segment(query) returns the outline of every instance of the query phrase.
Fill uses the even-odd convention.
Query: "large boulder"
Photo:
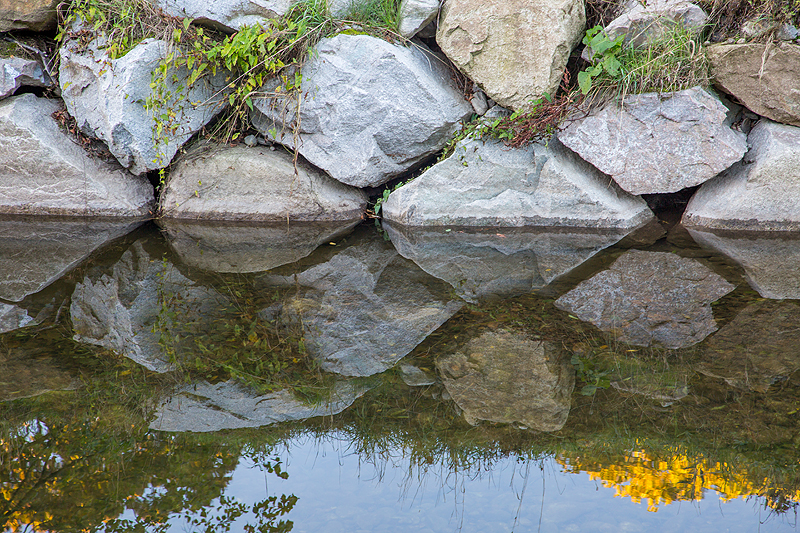
[[[60,218],[23,217],[10,219],[0,219],[0,299],[18,302],[50,285],[78,265],[93,252],[105,244],[132,231],[143,223],[138,221],[89,218],[80,219]]]
[[[292,156],[282,150],[273,151],[265,147],[238,146],[213,148],[194,153],[177,164],[171,173],[161,198],[160,211],[167,218],[239,221],[284,222],[313,222],[360,221],[365,211],[367,198],[361,190],[342,184],[302,161],[294,162]]]
[[[632,250],[623,254],[606,270],[581,283],[555,301],[555,306],[593,324],[602,330],[613,333],[617,340],[637,346],[649,346],[655,343],[673,349],[687,347],[700,342],[717,329],[710,304],[733,290],[734,286],[695,260],[668,253]]]
[[[575,369],[555,345],[514,332],[500,330],[486,332],[469,341],[461,350],[436,360],[436,365],[447,391],[455,402],[463,411],[467,421],[474,425],[478,420],[506,423],[517,423],[538,431],[558,431],[566,424],[571,404],[571,396],[575,383]]]
[[[0,0],[0,32],[15,30],[45,31],[55,29],[57,21],[57,7],[61,0]]]
[[[450,284],[458,296],[470,302],[513,297],[540,289],[559,277],[566,274],[605,248],[614,244],[626,235],[627,231],[548,228],[464,228],[456,229],[403,227],[384,222],[383,226],[398,252],[430,274]]]
[[[227,100],[225,91],[226,73],[220,69],[214,77],[202,78],[187,90],[179,88],[187,82],[189,73],[184,67],[170,72],[168,90],[175,96],[173,101],[168,102],[169,112],[174,113],[174,120],[162,135],[156,135],[154,113],[162,113],[159,109],[148,111],[144,104],[151,95],[151,77],[167,53],[166,41],[145,39],[125,55],[117,59],[110,59],[102,48],[103,38],[99,37],[87,45],[71,39],[61,48],[59,78],[63,98],[69,112],[86,135],[103,140],[121,164],[136,175],[167,166],[179,148],[195,133],[219,113]]]
[[[0,213],[47,215],[104,216],[144,218],[151,216],[155,201],[153,187],[146,178],[134,176],[117,165],[108,163],[90,155],[72,140],[51,115],[61,108],[55,101],[37,97],[32,94],[24,94],[0,101],[0,176]]]
[[[651,0],[646,3],[635,2],[629,9],[613,20],[604,28],[608,37],[613,40],[623,34],[625,44],[635,47],[640,47],[648,43],[659,41],[674,31],[676,26],[695,34],[703,30],[707,21],[708,17],[701,7],[685,0]]]
[[[686,90],[670,93],[646,93],[624,97],[622,107],[614,100],[595,111],[570,123],[558,136],[560,141],[603,172],[612,176],[622,189],[634,194],[670,193],[705,182],[741,159],[747,148],[745,134],[732,130],[727,121],[728,109],[718,98],[699,86]]]
[[[479,84],[487,95],[503,106],[517,110],[530,107],[532,101],[547,93],[554,94],[558,88],[570,53],[583,36],[585,28],[584,3],[580,0],[445,0],[441,10],[436,39],[443,52],[470,78]]]
[[[342,34],[321,41],[312,56],[302,68],[302,100],[297,117],[291,101],[269,98],[257,99],[251,116],[254,126],[260,131],[299,151],[307,160],[341,182],[358,187],[377,186],[413,167],[442,148],[450,139],[460,121],[472,113],[472,107],[455,87],[445,63],[420,44],[408,47],[399,46],[371,36]],[[299,121],[299,131],[296,139],[292,130]],[[272,86],[266,86],[264,92],[269,93]],[[275,112],[287,108],[285,114]]]
[[[53,83],[49,76],[46,74],[39,61],[16,57],[4,58],[0,57],[0,99],[13,95],[16,91],[22,87],[51,87]]]
[[[192,18],[194,22],[207,24],[225,31],[237,31],[244,26],[265,25],[270,19],[282,16],[288,11],[293,2],[289,0],[209,0],[202,2],[191,0],[150,0],[154,5],[162,9],[166,13],[173,16]]]
[[[698,244],[727,256],[742,267],[749,285],[764,298],[777,299],[800,299],[800,264],[800,234],[793,232],[756,232],[700,231],[696,229],[688,229],[691,236]]]
[[[750,110],[775,121],[800,127],[800,65],[800,45],[786,43],[770,44],[755,43],[741,44],[721,44],[708,47],[707,52],[712,82],[726,92],[733,95]]]
[[[398,15],[398,30],[401,35],[406,38],[411,38],[430,23],[435,20],[440,8],[441,0],[401,0]]]
[[[432,167],[412,182],[392,192],[382,207],[383,217],[388,221],[408,226],[444,226],[448,225],[521,227],[526,226],[555,226],[609,228],[633,228],[651,219],[653,215],[641,198],[636,198],[622,191],[605,176],[563,147],[555,138],[546,145],[536,143],[521,149],[510,148],[498,141],[467,140],[460,143],[450,157]]]
[[[800,204],[797,200],[800,196],[800,128],[761,119],[751,131],[748,137],[750,148],[743,161],[716,178],[704,184],[694,195],[687,206],[682,221],[685,226],[698,229],[796,230],[800,229]]]

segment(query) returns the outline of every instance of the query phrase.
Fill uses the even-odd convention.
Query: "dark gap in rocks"
[[[689,201],[699,186],[689,187],[673,193],[645,194],[641,195],[658,219],[671,227],[679,222]]]
[[[382,197],[386,190],[392,191],[407,182],[417,178],[435,164],[441,152],[437,152],[424,159],[405,172],[393,178],[380,186],[372,187],[365,187],[362,189],[368,196],[370,206],[374,206],[375,202]]]

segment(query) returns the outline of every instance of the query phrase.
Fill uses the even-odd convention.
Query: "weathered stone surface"
[[[442,50],[465,74],[482,87],[488,96],[505,107],[524,109],[544,93],[555,94],[571,51],[583,36],[586,27],[583,0],[446,0],[441,10],[436,39]]]
[[[322,224],[306,224],[292,223],[287,227],[286,223],[276,225],[224,224],[215,224],[163,219],[158,222],[164,229],[170,245],[184,263],[203,270],[226,273],[243,273],[260,272],[297,261],[310,254],[321,244],[328,243],[349,232],[359,221]]]
[[[103,244],[129,233],[142,222],[120,221],[105,221],[101,219],[43,218],[25,218],[0,219],[0,299],[19,302],[29,295],[40,291],[71,270]]]
[[[409,228],[384,222],[383,226],[398,252],[430,274],[452,285],[457,295],[470,302],[492,299],[513,297],[539,289],[573,269],[603,249],[625,237],[625,231],[575,230],[552,228],[535,228],[479,229]]]
[[[19,88],[24,86],[33,87],[50,87],[52,82],[43,69],[41,65],[38,61],[16,57],[4,58],[0,57],[0,99],[13,95]]]
[[[223,382],[214,385],[204,382],[184,386],[171,396],[158,408],[149,428],[161,431],[178,432],[182,431],[207,432],[250,427],[258,427],[281,422],[306,419],[319,416],[329,416],[342,412],[371,387],[362,381],[339,381],[335,384],[328,400],[318,404],[310,405],[298,399],[288,390],[280,390],[263,395],[259,395],[234,382]]]
[[[285,14],[292,4],[292,0],[209,0],[202,2],[198,2],[191,0],[151,0],[153,4],[161,8],[164,12],[173,16],[186,17],[193,19],[197,23],[205,23],[229,31],[237,31],[244,26],[265,25],[269,19],[279,17]]]
[[[698,371],[709,376],[723,379],[734,387],[766,393],[771,384],[785,379],[800,368],[800,327],[800,306],[795,302],[760,301],[752,304],[740,312],[735,318],[706,342],[703,358],[696,367]]]
[[[300,130],[296,145],[291,131],[296,119],[292,103],[265,98],[257,100],[251,118],[255,127],[265,134],[276,133],[283,144],[294,147],[310,162],[341,182],[359,187],[376,186],[407,170],[442,148],[454,133],[458,122],[472,113],[472,108],[452,83],[450,75],[443,62],[420,44],[405,48],[371,36],[342,34],[320,41],[312,58],[302,67],[303,99],[300,109]],[[290,107],[283,118],[274,112],[275,106],[279,109]]]
[[[412,387],[421,386],[427,386],[436,383],[436,378],[421,369],[409,364],[404,363],[400,363],[399,366],[401,378],[405,384]]]
[[[672,93],[649,93],[626,96],[622,109],[616,102],[611,102],[584,118],[576,120],[558,135],[560,141],[603,172],[612,176],[622,189],[634,194],[669,193],[703,183],[740,160],[747,149],[745,135],[730,128],[726,121],[727,108],[714,95],[699,87]]]
[[[555,301],[556,307],[569,312],[607,332],[612,332],[620,342],[641,346],[649,346],[655,343],[674,349],[688,347],[701,341],[717,329],[710,304],[736,288],[697,261],[668,253],[631,250],[622,255],[606,270],[581,283]]]
[[[705,12],[697,5],[684,0],[651,0],[644,5],[638,2],[608,24],[605,28],[606,33],[611,40],[615,39],[620,35],[625,35],[625,43],[631,46],[639,47],[649,42],[654,42],[666,37],[677,24],[694,33],[699,33],[704,27],[708,18]]]
[[[751,44],[721,44],[708,47],[707,52],[712,81],[724,91],[733,95],[750,110],[775,121],[800,127],[800,45],[788,43],[770,44],[749,43]]]
[[[74,390],[80,386],[80,382],[76,376],[59,364],[52,356],[52,348],[48,346],[31,346],[30,342],[22,346],[9,349],[0,350],[0,401],[8,401],[37,396],[48,392],[60,390]]]
[[[0,32],[15,30],[45,31],[55,29],[57,21],[57,7],[61,0],[0,0]]]
[[[403,258],[377,234],[370,234],[348,239],[350,243],[327,261],[295,275],[286,276],[285,285],[298,287],[296,295],[283,304],[279,318],[280,322],[290,327],[302,326],[305,346],[309,354],[320,361],[321,369],[351,376],[369,376],[389,369],[460,309],[464,303],[449,296],[449,286],[425,273],[411,262]]]
[[[765,230],[800,230],[800,204],[797,200],[800,196],[800,128],[779,124],[762,118],[751,131],[748,137],[750,148],[742,162],[702,186],[694,195],[687,206],[682,221],[685,226],[698,229]]]
[[[204,287],[186,278],[172,265],[150,255],[141,241],[137,241],[122,256],[109,273],[101,271],[90,272],[75,288],[70,309],[75,341],[101,346],[121,354],[154,371],[163,372],[173,369],[166,346],[180,356],[181,339],[191,339],[193,334],[207,330],[210,324],[230,311],[231,305],[227,299],[212,289]]]
[[[746,279],[752,288],[765,298],[778,299],[800,299],[800,233],[768,232],[707,232],[689,229],[689,233],[697,243],[727,256],[740,265],[744,270]]]
[[[224,90],[226,73],[219,70],[215,77],[202,79],[186,92],[185,97],[169,104],[175,114],[175,133],[165,133],[158,143],[154,142],[154,117],[143,105],[151,94],[151,76],[166,53],[167,47],[163,40],[145,39],[123,57],[112,61],[100,47],[102,36],[85,47],[74,41],[68,41],[61,49],[59,78],[63,98],[71,115],[85,134],[103,140],[122,165],[137,174],[167,166],[179,148],[197,131],[222,110],[227,96]],[[178,96],[182,92],[177,86],[187,83],[188,71],[184,68],[171,72],[179,81],[167,88]],[[195,106],[196,101],[203,104]]]
[[[653,216],[642,199],[633,197],[619,189],[610,180],[562,146],[555,138],[547,146],[535,144],[523,149],[510,149],[498,141],[467,140],[458,145],[453,155],[432,167],[412,182],[393,192],[382,206],[382,216],[389,221],[408,226],[442,226],[446,225],[519,227],[524,226],[555,226],[613,228],[632,228],[645,222]]]
[[[153,188],[146,178],[133,176],[116,165],[109,164],[91,156],[62,131],[51,114],[60,108],[56,101],[39,98],[31,94],[24,94],[0,101],[0,146],[4,147],[0,152],[0,213],[9,214],[114,216],[119,217],[150,217],[154,202]]]
[[[553,344],[532,339],[522,334],[501,330],[486,332],[470,341],[458,352],[438,359],[436,364],[448,393],[462,410],[467,421],[474,425],[479,420],[507,423],[519,423],[529,428],[541,431],[559,431],[566,423],[571,403],[571,396],[575,383],[575,369]]]
[[[367,197],[363,191],[338,182],[302,161],[294,165],[292,156],[282,150],[273,151],[265,147],[236,146],[203,150],[178,163],[170,175],[164,192],[161,196],[161,213],[168,218],[242,221],[282,222],[284,226],[290,222],[360,221],[366,209]]]
[[[439,11],[441,0],[402,0],[400,4],[398,16],[398,25],[399,33],[404,37],[409,39],[435,19]]]
[[[4,333],[22,328],[33,323],[34,321],[33,317],[29,316],[27,310],[18,306],[0,302],[0,333]]]

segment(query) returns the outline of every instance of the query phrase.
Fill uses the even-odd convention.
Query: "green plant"
[[[610,39],[602,27],[597,26],[587,30],[583,39],[583,44],[587,46],[589,54],[592,60],[592,66],[578,73],[578,82],[581,92],[585,95],[591,91],[594,78],[604,73],[613,78],[617,78],[620,74],[621,63],[616,57],[622,48],[625,35],[621,35],[614,39]]]
[[[580,393],[585,396],[593,396],[598,389],[606,389],[610,386],[609,371],[600,369],[594,360],[580,356],[576,354],[571,357],[571,364],[575,367],[577,376],[585,384],[581,389]]]

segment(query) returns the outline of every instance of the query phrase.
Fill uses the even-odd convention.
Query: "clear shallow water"
[[[797,242],[788,236],[697,236],[707,247],[701,249],[684,230],[651,228],[632,236],[595,233],[447,230],[417,233],[361,227],[344,238],[339,229],[310,231],[324,241],[319,248],[288,246],[282,229],[235,228],[103,228],[94,224],[46,225],[26,235],[33,224],[0,223],[0,512],[6,531],[401,531],[780,531],[796,529],[795,511],[800,500],[800,369]],[[590,279],[601,279],[600,289],[572,299],[591,308],[558,306]],[[284,390],[264,391],[265,376],[285,384]],[[615,275],[614,266],[621,256],[638,260]],[[187,366],[171,371],[170,353]]]

